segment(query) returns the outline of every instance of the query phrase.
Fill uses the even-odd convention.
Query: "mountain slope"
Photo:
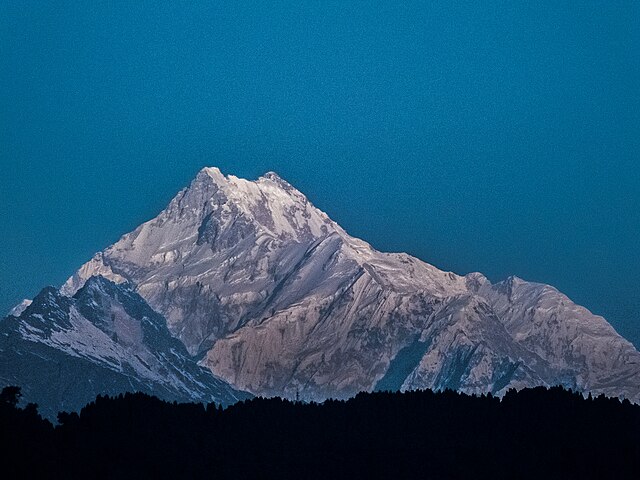
[[[602,319],[579,307],[551,287],[511,279],[493,286],[480,273],[461,276],[442,271],[408,255],[379,253],[365,242],[352,237],[308,201],[305,196],[272,172],[253,182],[222,174],[217,168],[206,168],[156,217],[125,236],[81,267],[61,289],[71,295],[94,275],[102,275],[116,282],[130,282],[152,307],[167,318],[169,329],[203,365],[235,386],[259,394],[322,399],[331,396],[346,397],[362,390],[389,388],[454,388],[464,391],[501,393],[511,387],[559,384],[581,390],[640,399],[640,354]]]
[[[544,358],[553,366],[567,369],[573,377],[574,384],[568,383],[572,388],[591,391],[638,400],[640,387],[640,356],[632,343],[617,334],[611,325],[603,318],[592,314],[586,309],[573,303],[570,299],[551,286],[529,282],[513,277],[493,285],[476,273],[476,281],[472,282],[471,289],[487,300],[515,340],[520,344]]]
[[[165,320],[151,309],[142,298],[126,285],[117,285],[101,277],[92,277],[72,298],[64,296],[51,287],[45,288],[19,316],[9,316],[0,323],[0,385],[21,385],[26,401],[38,403],[43,414],[52,418],[61,410],[77,410],[100,394],[116,394],[135,391],[145,392],[168,400],[213,402],[229,404],[248,395],[238,392],[197,365],[188,355],[183,345],[168,333]]]

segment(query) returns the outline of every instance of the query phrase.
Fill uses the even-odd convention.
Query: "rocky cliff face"
[[[129,282],[154,309],[166,317],[170,331],[215,374],[235,386],[255,393],[321,400],[328,397],[346,397],[363,390],[383,389],[452,388],[469,392],[491,392],[499,394],[512,387],[559,384],[576,389],[640,400],[640,354],[602,318],[594,315],[549,286],[525,282],[514,277],[493,286],[482,274],[458,275],[442,271],[409,255],[380,253],[361,240],[352,237],[308,201],[305,196],[272,172],[253,182],[222,174],[217,168],[206,168],[158,215],[95,256],[68,280],[61,292],[72,296],[91,276],[100,275],[117,282]]]
[[[37,403],[42,414],[54,419],[59,411],[75,411],[100,395],[114,395],[126,392],[142,391],[168,400],[210,402],[229,404],[249,396],[243,392],[238,392],[193,361],[182,344],[169,333],[164,319],[150,308],[143,299],[126,285],[117,285],[101,277],[91,277],[73,297],[66,297],[51,287],[46,288],[17,316],[9,316],[0,323],[0,385],[20,385],[26,401]]]

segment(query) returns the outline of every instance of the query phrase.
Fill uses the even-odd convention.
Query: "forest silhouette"
[[[19,406],[20,388],[7,386],[0,395],[0,447],[3,478],[172,478],[295,479],[432,478],[564,479],[571,478],[640,478],[640,407],[625,400],[585,397],[558,387],[510,391],[501,399],[491,396],[471,396],[451,391],[380,392],[360,394],[347,401],[330,400],[320,404],[256,398],[223,409],[215,405],[169,403],[141,393],[121,395],[115,398],[99,397],[77,413],[60,413],[56,426],[39,416],[36,405]]]

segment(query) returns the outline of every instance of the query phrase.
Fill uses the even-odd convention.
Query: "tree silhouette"
[[[0,403],[4,404],[8,406],[15,407],[18,403],[21,396],[22,396],[20,387],[14,386],[6,386],[0,393]]]
[[[99,397],[78,412],[60,413],[55,427],[38,415],[34,405],[18,409],[19,389],[2,390],[0,409],[0,473],[3,477],[88,478],[279,478],[331,479],[350,478],[490,478],[494,479],[585,478],[640,478],[640,406],[602,396],[594,398],[556,388],[537,388],[509,392],[501,399],[491,396],[469,396],[452,391],[380,392],[359,395],[347,401],[330,400],[321,404],[258,398],[223,409],[215,405],[169,403],[144,394],[125,394],[113,398]]]

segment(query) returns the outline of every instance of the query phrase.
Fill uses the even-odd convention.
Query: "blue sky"
[[[169,2],[3,2],[0,14],[0,311],[49,284],[59,284],[94,253],[158,212],[204,165],[217,165],[226,173],[252,178],[272,169],[298,187],[351,233],[386,251],[406,251],[440,267],[462,273],[480,270],[496,281],[511,274],[555,285],[573,299],[609,319],[620,332],[640,345],[640,298],[637,278],[640,270],[640,5],[636,2],[390,2],[373,6],[370,2]]]

